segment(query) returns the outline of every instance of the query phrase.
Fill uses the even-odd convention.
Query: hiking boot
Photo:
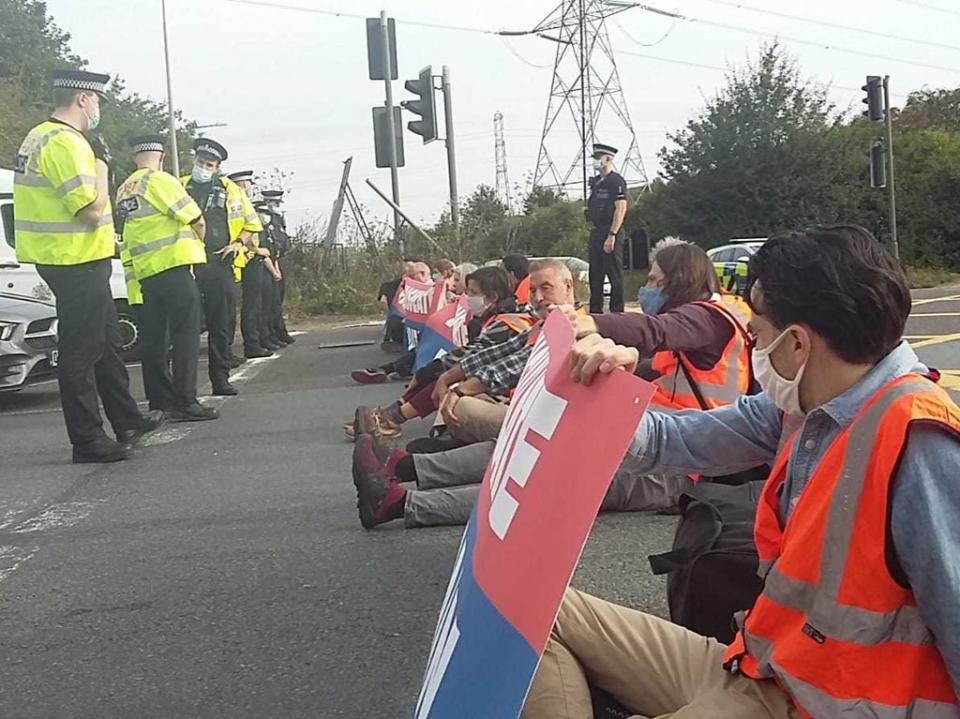
[[[289,345],[289,344],[293,344],[296,340],[294,337],[289,334],[285,334],[280,337],[282,341]]]
[[[375,440],[370,434],[361,434],[357,440],[354,451],[352,472],[357,495],[357,506],[361,525],[366,529],[371,529],[378,525],[402,516],[405,489],[396,482],[388,479],[375,450]]]
[[[160,410],[152,410],[142,416],[141,425],[138,427],[121,431],[117,433],[117,440],[120,444],[125,445],[133,446],[147,434],[157,429],[162,423],[164,419],[164,412]]]
[[[198,402],[183,408],[172,409],[168,414],[170,421],[175,422],[182,422],[205,421],[214,420],[219,418],[219,413],[215,408],[202,406]]]
[[[368,433],[380,439],[394,439],[402,436],[402,429],[400,425],[385,417],[380,408],[373,410],[366,406],[362,406],[357,408],[353,423],[344,423],[343,429],[346,437],[349,441],[353,441],[361,434]]]
[[[243,365],[246,361],[246,359],[241,357],[235,356],[231,356],[228,361],[231,369],[236,369]]]
[[[128,445],[117,442],[107,437],[103,437],[86,444],[72,447],[72,463],[112,463],[128,459],[133,456],[132,448]]]
[[[350,375],[355,382],[362,384],[377,384],[384,383],[387,378],[387,373],[378,368],[368,368],[359,370],[353,370]]]

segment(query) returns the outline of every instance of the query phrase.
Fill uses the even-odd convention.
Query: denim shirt
[[[960,440],[938,426],[916,423],[909,428],[907,442],[892,485],[890,526],[896,558],[917,600],[920,613],[932,633],[949,671],[955,693],[960,697]],[[643,417],[629,449],[628,466],[640,472],[728,474],[773,462],[781,436],[781,412],[764,394],[740,397],[735,404],[706,412],[690,410],[669,414],[649,411]],[[926,373],[926,368],[906,342],[902,342],[852,387],[807,415],[793,443],[779,505],[781,523],[787,519],[824,452],[843,429],[847,428],[863,404],[884,384],[907,373]]]

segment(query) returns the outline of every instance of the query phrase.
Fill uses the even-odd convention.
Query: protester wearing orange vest
[[[867,230],[853,225],[813,226],[768,240],[751,261],[749,281],[754,373],[765,392],[713,410],[644,414],[629,452],[645,472],[665,467],[686,472],[730,472],[776,459],[757,512],[755,535],[765,585],[755,605],[736,619],[742,630],[730,648],[657,618],[568,589],[522,714],[528,719],[593,716],[588,683],[604,689],[636,715],[722,719],[785,718],[790,717],[916,719],[958,717],[957,692],[960,682],[960,521],[960,408],[933,382],[902,334],[911,303],[907,281],[898,263]],[[638,351],[591,334],[574,347],[573,376],[588,383],[597,370],[635,369]]]
[[[506,272],[515,296],[520,304],[525,305],[530,304],[530,286],[531,280],[529,274],[529,261],[524,255],[518,254],[510,254],[503,257],[502,262],[503,268]]]
[[[614,313],[569,317],[578,337],[597,332],[617,343],[635,348],[643,360],[639,374],[654,383],[658,389],[651,404],[665,411],[688,409],[707,409],[731,404],[750,390],[750,342],[747,331],[750,312],[745,302],[733,303],[730,295],[721,295],[712,263],[704,249],[676,238],[665,238],[652,248],[648,282],[639,295],[644,313]],[[617,470],[601,508],[610,511],[666,510],[675,508],[680,495],[692,488],[692,479],[683,473],[646,474],[637,472],[631,462],[626,462]]]

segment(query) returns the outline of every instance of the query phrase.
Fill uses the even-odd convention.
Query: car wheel
[[[121,355],[125,361],[137,361],[140,357],[140,329],[138,319],[133,308],[126,301],[118,301],[116,305],[121,341]]]

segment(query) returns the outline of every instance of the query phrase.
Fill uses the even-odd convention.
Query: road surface
[[[278,357],[247,364],[239,381],[241,396],[217,401],[223,416],[218,422],[165,426],[132,461],[104,467],[71,464],[54,384],[0,398],[0,667],[0,717],[27,717],[410,717],[461,530],[455,528],[406,530],[397,523],[367,533],[359,527],[349,470],[350,446],[343,441],[341,426],[358,403],[375,404],[395,399],[399,384],[360,388],[349,381],[347,370],[384,361],[376,346],[317,347],[375,340],[377,328],[308,329]],[[574,584],[612,600],[661,614],[666,613],[663,582],[649,574],[646,555],[668,549],[676,519],[649,515],[604,515],[597,521]],[[907,332],[924,360],[944,370],[945,383],[960,391],[960,287],[921,292]],[[140,393],[139,368],[133,367],[135,389]]]

